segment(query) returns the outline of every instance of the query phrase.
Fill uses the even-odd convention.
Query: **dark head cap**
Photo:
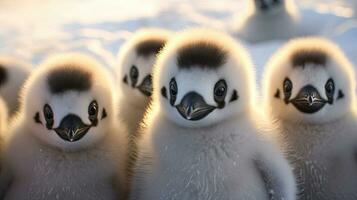
[[[56,94],[63,93],[70,90],[75,91],[86,91],[90,89],[92,84],[92,74],[88,71],[83,68],[76,66],[64,66],[66,67],[56,68],[49,72],[47,77],[49,89],[50,89],[51,93]]]
[[[8,74],[5,66],[0,64],[0,87],[5,84],[8,78]]]
[[[313,64],[316,66],[326,66],[328,58],[328,55],[323,50],[319,49],[302,49],[295,51],[291,56],[291,63],[293,67],[305,67],[305,65],[309,64]]]
[[[152,55],[156,55],[164,46],[166,42],[166,40],[164,39],[160,39],[156,38],[158,39],[150,39],[142,41],[137,44],[135,48],[138,55],[141,56],[147,57]]]
[[[216,44],[210,42],[204,41],[195,41],[184,46],[179,49],[177,55],[177,64],[180,69],[188,69],[194,67],[213,69],[216,69],[225,64],[226,62],[228,52],[222,47]]]

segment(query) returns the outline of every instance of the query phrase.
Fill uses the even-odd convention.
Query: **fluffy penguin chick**
[[[357,182],[357,120],[354,109],[355,101],[355,81],[353,68],[339,48],[327,40],[318,38],[294,39],[274,55],[267,67],[264,83],[265,87],[265,95],[266,113],[269,113],[278,128],[277,135],[290,160],[294,167],[296,178],[298,183],[300,199],[314,200],[341,199],[351,200],[357,198],[357,192],[356,188]]]
[[[2,55],[0,55],[0,94],[6,102],[8,108],[9,114],[14,114],[18,110],[19,104],[19,92],[25,81],[30,74],[32,67],[31,65],[19,60],[13,57]]]
[[[251,43],[261,42],[269,40],[283,39],[287,39],[292,37],[297,34],[297,28],[299,19],[299,15],[297,9],[294,4],[293,0],[249,0],[248,5],[248,9],[237,17],[239,19],[235,22],[238,24],[236,30],[238,36],[243,39]]]
[[[142,119],[149,101],[149,99],[152,93],[152,68],[155,62],[157,53],[160,51],[166,42],[170,34],[168,31],[161,29],[142,29],[133,35],[122,47],[119,54],[118,77],[119,84],[121,91],[119,103],[120,114],[123,115],[123,119],[127,126],[131,135],[135,135]]]
[[[135,169],[131,199],[203,199],[261,199],[294,199],[295,193],[294,180],[287,162],[279,151],[263,136],[253,120],[256,117],[253,112],[254,102],[254,76],[252,64],[246,51],[231,38],[222,33],[203,29],[192,29],[179,34],[167,43],[159,57],[154,72],[154,87],[152,111],[145,119],[144,133],[139,145],[139,154]]]
[[[123,177],[126,139],[125,132],[116,119],[113,85],[108,74],[97,62],[81,54],[65,54],[51,57],[35,70],[26,83],[21,97],[22,103],[20,111],[10,131],[11,138],[6,146],[5,157],[11,175],[9,187],[6,192],[5,199],[115,199],[124,194],[121,193],[125,184]]]

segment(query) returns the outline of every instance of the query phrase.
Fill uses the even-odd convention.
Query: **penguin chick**
[[[294,179],[287,162],[282,155],[267,139],[263,137],[262,130],[258,130],[254,118],[256,117],[253,111],[254,104],[254,76],[252,63],[245,49],[224,33],[203,29],[195,29],[182,32],[169,41],[160,54],[154,70],[154,83],[153,102],[151,110],[145,118],[144,134],[139,144],[139,154],[135,169],[131,194],[131,199],[201,199],[261,199],[294,199],[295,195]]]
[[[276,53],[268,64],[264,77],[265,92],[264,97],[266,111],[270,116],[272,121],[276,123],[278,137],[281,145],[293,166],[299,189],[299,199],[312,199],[316,200],[337,199],[357,199],[357,159],[357,118],[354,110],[355,100],[355,83],[353,67],[339,48],[328,40],[320,38],[304,38],[294,40],[290,42]]]
[[[123,118],[129,130],[129,134],[132,136],[136,134],[140,123],[141,122],[152,93],[152,68],[155,62],[157,53],[160,51],[165,44],[170,34],[169,31],[161,29],[142,29],[134,34],[123,46],[119,54],[119,64],[117,69],[118,73],[118,79],[121,92],[120,96],[119,105],[120,113],[125,117]]]
[[[19,106],[19,92],[25,81],[30,74],[32,67],[31,65],[19,60],[18,58],[10,57],[11,56],[0,55],[0,94],[6,102],[8,109],[10,115],[14,114],[18,110]]]
[[[262,42],[270,40],[285,39],[291,38],[297,34],[297,30],[299,18],[299,14],[295,4],[294,4],[293,0],[249,0],[248,5],[248,9],[237,17],[238,18],[235,32],[236,32],[238,37],[252,43]]]
[[[152,68],[156,60],[156,56],[163,47],[171,34],[169,31],[162,29],[142,29],[134,34],[123,46],[119,53],[118,78],[121,94],[120,92],[119,107],[119,112],[122,116],[123,121],[128,128],[129,134],[129,145],[128,149],[129,157],[128,170],[129,180],[132,173],[132,168],[135,162],[137,154],[137,139],[139,132],[140,123],[141,123],[145,112],[149,103],[152,92]]]
[[[5,195],[5,199],[115,199],[125,194],[122,193],[126,184],[124,179],[125,161],[126,132],[116,119],[114,92],[113,85],[107,72],[94,60],[81,54],[71,53],[51,57],[35,70],[25,84],[21,99],[22,103],[20,111],[10,131],[11,136],[5,150],[5,158],[12,177]]]

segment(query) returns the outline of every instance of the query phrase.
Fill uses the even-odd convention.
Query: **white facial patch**
[[[313,86],[317,89],[321,96],[327,99],[327,97],[325,93],[325,85],[329,78],[331,78],[328,74],[325,67],[321,66],[308,65],[304,67],[295,67],[287,77],[291,80],[293,84],[293,88],[291,98],[294,98],[299,92],[302,88],[308,85],[312,85]]]
[[[215,83],[221,79],[223,77],[219,77],[215,71],[211,71],[209,70],[203,71],[203,70],[198,68],[199,69],[181,70],[177,75],[175,78],[177,82],[178,90],[177,98],[175,104],[178,104],[186,94],[193,91],[196,92],[201,95],[208,104],[216,106],[216,102],[214,100],[213,95]]]

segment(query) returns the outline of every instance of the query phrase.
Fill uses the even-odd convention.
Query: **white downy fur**
[[[6,103],[8,108],[9,114],[13,114],[18,110],[19,106],[19,93],[25,81],[30,74],[32,69],[31,65],[25,62],[13,57],[2,55],[0,55],[0,66],[4,68],[6,72],[6,81],[3,86],[2,84],[0,87],[0,95],[2,96]]]
[[[22,102],[21,109],[10,130],[11,136],[7,141],[5,152],[5,158],[7,166],[7,171],[8,187],[5,193],[5,199],[118,199],[118,197],[123,196],[126,185],[125,176],[126,140],[127,142],[126,130],[117,120],[116,116],[114,87],[106,71],[95,61],[83,55],[72,53],[51,57],[35,70],[26,83],[21,98]],[[54,113],[54,127],[58,127],[61,119],[69,113],[77,114],[86,124],[90,124],[88,117],[88,105],[94,98],[98,103],[99,116],[97,126],[91,128],[83,138],[75,142],[68,142],[63,140],[52,130],[46,129],[43,111],[44,103],[51,105]],[[68,91],[58,94],[51,94],[48,88],[47,77],[51,70],[62,69],[73,66],[90,73],[92,77],[92,85],[89,91]],[[42,124],[35,123],[34,118],[36,112],[40,113],[39,117]],[[100,116],[104,107],[107,112],[107,117],[101,120]]]
[[[247,41],[251,43],[263,42],[269,40],[286,39],[294,37],[297,33],[297,29],[299,20],[299,13],[293,0],[278,0],[281,2],[278,4],[274,4],[274,0],[253,0],[249,0],[248,5],[248,9],[244,12],[237,15],[236,26],[235,32],[238,37]],[[268,7],[268,10],[262,10],[259,5],[260,1],[265,2]]]
[[[278,128],[276,133],[282,146],[294,167],[299,189],[299,199],[312,199],[316,200],[325,199],[357,199],[356,187],[357,183],[357,133],[357,120],[355,112],[355,73],[352,66],[340,49],[329,41],[321,38],[304,38],[291,41],[274,55],[268,65],[264,77],[264,93],[265,111]],[[293,105],[283,103],[283,82],[286,77],[290,78],[293,84],[292,99],[304,85],[311,84],[317,89],[322,97],[326,99],[325,84],[330,77],[334,80],[335,86],[334,101],[332,105],[327,104],[320,110],[313,114],[305,114],[297,110]],[[309,52],[310,50],[323,52],[328,56],[327,66],[317,66],[313,64],[308,64],[304,67],[297,67],[293,68],[290,60],[293,53],[301,51]],[[339,99],[338,94],[339,90],[343,91],[344,97]],[[280,92],[280,99],[274,97],[278,88]]]
[[[146,117],[143,137],[140,141],[138,159],[135,170],[131,194],[131,199],[139,200],[146,199],[152,200],[165,199],[205,199],[254,199],[259,200],[272,198],[281,199],[295,199],[295,189],[294,178],[286,160],[265,135],[266,131],[258,128],[257,122],[260,119],[253,110],[255,94],[253,67],[246,50],[225,34],[205,29],[193,29],[180,33],[168,43],[160,55],[154,71],[154,97],[150,112]],[[171,106],[169,101],[161,95],[161,87],[169,88],[169,81],[173,76],[177,81],[178,94],[176,102],[180,102],[184,95],[191,91],[195,91],[202,95],[208,104],[215,105],[212,92],[216,81],[222,78],[226,80],[228,87],[225,109],[217,109],[204,118],[198,121],[189,121],[182,118],[175,108]],[[196,68],[186,69],[178,69],[176,62],[176,53],[179,48],[200,41],[219,45],[228,52],[226,63],[218,69],[214,70]],[[229,103],[229,99],[234,89],[238,90],[239,100]]]

